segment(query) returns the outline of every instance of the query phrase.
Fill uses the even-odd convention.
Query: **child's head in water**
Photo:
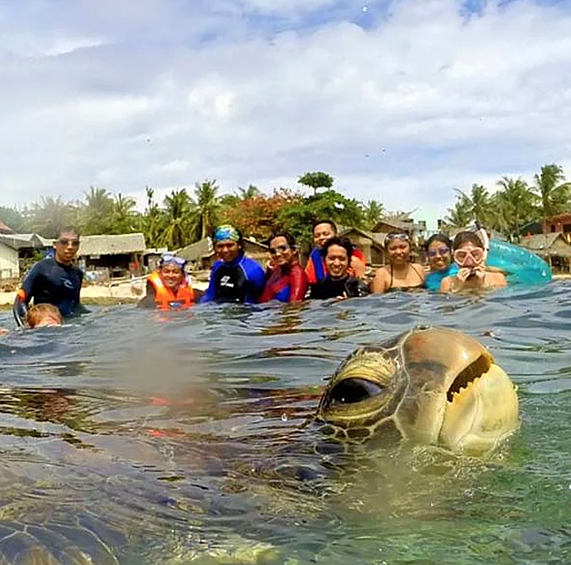
[[[46,303],[42,303],[31,307],[27,312],[25,317],[26,325],[31,328],[55,326],[61,326],[64,322],[63,317],[59,309],[54,305]]]

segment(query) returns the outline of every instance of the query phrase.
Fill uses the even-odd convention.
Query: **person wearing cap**
[[[195,303],[195,293],[192,287],[190,278],[185,272],[186,260],[173,254],[163,254],[160,260],[158,269],[147,276],[147,292],[145,297],[138,304],[139,307],[148,308],[154,308],[165,311],[190,308]]]
[[[58,237],[53,244],[53,253],[35,264],[29,272],[17,292],[13,307],[13,313],[17,324],[21,327],[26,327],[25,317],[30,303],[37,304],[45,303],[52,304],[58,308],[64,318],[88,311],[80,303],[80,294],[83,278],[83,272],[74,264],[80,245],[80,238],[76,229],[69,227],[59,229]]]
[[[388,256],[389,264],[378,269],[371,284],[371,289],[372,293],[383,293],[395,290],[409,290],[424,287],[425,275],[423,267],[417,263],[412,263],[410,259],[411,249],[410,239],[407,233],[398,231],[387,233],[384,243]]]
[[[201,301],[203,303],[213,302],[222,303],[258,303],[265,286],[265,271],[255,260],[245,256],[243,248],[243,239],[241,233],[231,225],[221,225],[216,228],[211,237],[218,259],[214,264],[211,271],[209,285]]]

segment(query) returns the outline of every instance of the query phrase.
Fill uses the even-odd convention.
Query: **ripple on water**
[[[49,509],[73,530],[101,531],[125,563],[185,562],[198,553],[217,550],[229,562],[239,562],[240,551],[252,557],[270,544],[281,551],[280,557],[265,553],[267,563],[428,563],[532,563],[571,563],[569,518],[571,433],[569,410],[571,383],[571,283],[557,282],[544,287],[509,289],[484,297],[400,293],[345,301],[263,307],[212,306],[166,315],[124,307],[102,309],[66,327],[32,332],[14,331],[0,339],[0,467],[0,526],[15,519],[26,525],[41,522]],[[380,342],[413,326],[441,325],[459,329],[482,341],[519,386],[522,427],[505,450],[489,462],[447,457],[431,452],[385,451],[383,457],[342,464],[336,452],[317,454],[312,450],[317,439],[299,428],[315,407],[319,385],[354,347]],[[8,313],[1,313],[0,327],[13,324]]]

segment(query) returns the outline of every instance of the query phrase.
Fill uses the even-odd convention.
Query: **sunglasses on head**
[[[484,250],[480,248],[475,248],[471,249],[458,249],[454,251],[454,259],[457,263],[462,265],[470,256],[474,262],[478,263],[482,261],[484,257]]]
[[[168,256],[163,256],[161,259],[160,265],[162,266],[170,264],[174,264],[181,268],[182,268],[186,265],[186,261],[184,258],[170,255]]]
[[[79,239],[74,239],[63,238],[56,240],[56,243],[65,246],[71,245],[73,247],[79,247],[80,243]]]
[[[386,236],[385,240],[388,242],[392,241],[396,239],[400,240],[409,241],[410,238],[409,238],[408,234],[404,233],[391,233]]]
[[[436,249],[432,249],[427,251],[427,256],[431,258],[438,256],[443,256],[447,255],[450,251],[450,250],[447,246],[443,246]]]
[[[269,247],[269,252],[272,256],[278,253],[283,253],[290,249],[287,245],[282,245],[271,248],[273,247]]]

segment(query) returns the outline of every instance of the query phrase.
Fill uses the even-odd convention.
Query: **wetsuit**
[[[59,263],[53,256],[42,260],[35,264],[23,281],[22,286],[17,292],[13,308],[13,312],[18,325],[24,326],[24,320],[28,305],[32,299],[34,304],[49,303],[57,306],[64,318],[86,311],[80,303],[80,293],[83,277],[82,270],[72,265],[66,265]]]
[[[370,293],[365,282],[358,278],[354,277],[347,277],[339,279],[335,279],[328,275],[324,280],[317,284],[311,286],[310,299],[326,299],[347,296],[348,298],[365,296]]]
[[[239,257],[227,263],[221,260],[216,261],[211,270],[209,286],[201,301],[202,303],[211,302],[225,303],[229,302],[246,303],[257,303],[265,285],[265,273],[261,266],[254,260],[245,256],[242,252]]]
[[[266,283],[264,291],[259,302],[267,302],[274,299],[283,302],[295,302],[303,300],[307,291],[308,285],[307,276],[298,262],[294,264],[276,268],[272,271],[269,278]]]
[[[445,277],[457,275],[459,269],[456,263],[452,262],[446,269],[442,271],[432,271],[427,274],[425,280],[425,285],[428,290],[433,291],[439,291],[440,289],[441,282]]]
[[[311,251],[305,269],[309,284],[312,285],[322,281],[328,273],[324,258],[322,254],[322,249],[316,247]],[[352,253],[352,257],[355,257],[365,265],[366,265],[366,259],[364,255],[361,251],[354,247]],[[350,274],[354,274],[351,268],[349,268]]]

